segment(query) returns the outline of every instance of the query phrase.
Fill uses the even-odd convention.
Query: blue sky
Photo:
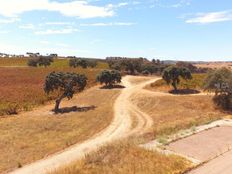
[[[117,0],[113,1],[99,0],[9,0],[0,0],[0,52],[23,54],[26,52],[56,53],[63,55],[72,55],[88,57],[98,57],[103,58],[111,56],[146,57],[150,59],[154,58],[167,59],[192,60],[223,60],[232,61],[232,4],[231,0],[149,0],[144,1],[138,0]]]

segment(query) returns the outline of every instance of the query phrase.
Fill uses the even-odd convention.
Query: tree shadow
[[[70,107],[64,107],[59,109],[57,113],[56,111],[56,114],[63,114],[73,112],[85,112],[96,109],[96,106],[91,105],[93,106],[81,107],[74,106]],[[52,110],[53,112],[55,111],[53,110]]]
[[[176,95],[183,95],[194,94],[198,94],[201,92],[199,90],[191,89],[180,89],[176,90],[170,90],[169,93]]]
[[[101,89],[121,89],[125,88],[125,86],[119,85],[114,85],[110,86],[103,86],[99,88]]]

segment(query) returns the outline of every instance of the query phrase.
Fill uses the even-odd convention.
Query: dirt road
[[[90,139],[82,143],[73,146],[59,153],[53,155],[45,159],[40,160],[36,162],[25,166],[10,173],[11,174],[45,174],[50,171],[69,163],[84,157],[85,154],[95,150],[100,147],[115,140],[121,139],[126,137],[130,135],[134,135],[141,134],[152,126],[152,119],[146,114],[141,111],[134,105],[132,103],[130,99],[132,95],[139,93],[141,89],[148,84],[158,80],[158,78],[144,77],[139,77],[127,76],[123,78],[122,83],[126,88],[124,88],[119,96],[116,100],[114,107],[115,116],[111,124],[103,131],[99,133]]]

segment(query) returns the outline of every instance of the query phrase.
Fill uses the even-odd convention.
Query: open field
[[[13,67],[11,68],[18,67],[26,67],[27,65],[27,63],[30,58],[0,58],[0,67]],[[63,67],[63,68],[65,67],[69,67],[69,59],[65,58],[55,58],[53,63],[52,63],[50,67],[56,68]],[[98,64],[97,68],[101,68],[103,69],[108,68],[108,65],[106,63],[99,61],[98,60]]]
[[[200,68],[206,68],[217,69],[225,67],[229,69],[232,69],[232,62],[206,62],[208,63],[197,64],[193,64],[196,66]]]
[[[55,71],[74,72],[87,75],[88,81],[87,88],[91,87],[96,85],[96,75],[103,69],[108,68],[107,63],[99,63],[97,68],[89,69],[75,68],[63,67],[62,64],[67,63],[67,60],[56,60],[53,66],[45,68],[39,67],[40,68],[24,67],[15,67],[11,68],[7,67],[0,67],[0,72],[1,76],[0,81],[0,89],[1,93],[0,100],[0,115],[11,114],[18,113],[16,112],[31,110],[35,106],[42,104],[49,100],[54,99],[54,96],[46,96],[43,90],[43,86],[45,78],[49,73]],[[8,61],[13,64],[14,60],[14,59]]]
[[[157,93],[153,91],[143,90],[130,97],[131,102],[139,108],[144,113],[148,114],[153,121],[153,125],[144,134],[131,137],[128,139],[118,143],[104,147],[98,151],[88,155],[85,159],[78,161],[58,170],[53,172],[53,174],[60,174],[91,173],[118,173],[122,174],[127,173],[165,173],[182,173],[192,166],[188,161],[176,156],[168,156],[160,154],[157,152],[149,151],[142,148],[138,147],[139,144],[144,143],[157,138],[161,141],[165,139],[165,136],[172,134],[180,130],[188,128],[193,128],[198,125],[205,124],[224,117],[227,115],[215,109],[212,100],[212,96],[204,95],[185,95],[183,96],[169,95],[165,93]],[[131,84],[139,84],[147,78],[139,78],[135,79],[131,78]]]
[[[23,113],[16,117],[7,117],[0,120],[0,173],[7,170],[18,167],[47,156],[53,153],[61,150],[69,146],[92,137],[95,134],[99,132],[109,125],[113,117],[113,111],[112,106],[119,93],[120,89],[112,90],[100,90],[99,87],[94,87],[76,96],[71,100],[62,102],[62,107],[69,107],[74,106],[83,107],[88,107],[81,111],[60,115],[52,115],[50,111],[53,107],[53,105],[42,106],[30,112]],[[90,107],[95,105],[96,109]],[[89,111],[84,112],[85,109]]]

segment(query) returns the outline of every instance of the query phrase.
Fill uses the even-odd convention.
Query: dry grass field
[[[81,161],[71,164],[68,166],[59,170],[55,171],[49,174],[79,174],[77,173],[85,174],[153,174],[178,174],[182,171],[187,170],[191,165],[190,163],[182,158],[173,155],[171,156],[167,156],[160,154],[156,152],[151,152],[143,149],[133,144],[134,143],[117,142],[116,144],[107,146],[102,148],[93,154],[87,155],[85,159]]]
[[[45,78],[49,73],[55,71],[74,72],[86,75],[88,79],[88,83],[87,88],[96,85],[96,81],[95,79],[97,74],[103,69],[108,68],[107,63],[99,63],[97,67],[92,69],[72,68],[68,68],[68,60],[56,59],[53,65],[50,67],[45,68],[41,67],[36,68],[28,67],[0,67],[0,72],[1,76],[0,81],[0,89],[1,93],[0,100],[0,116],[7,114],[13,114],[22,111],[26,111],[30,110],[35,106],[42,104],[49,100],[54,99],[54,96],[46,96],[43,90],[43,86]],[[4,65],[13,66],[11,65],[19,66],[24,62],[25,64],[25,59],[0,59],[0,65]]]
[[[137,137],[130,138],[122,142],[119,142],[113,145],[109,145],[92,154],[88,155],[85,159],[77,162],[53,172],[53,174],[70,174],[83,173],[87,174],[98,173],[126,174],[124,173],[133,174],[146,174],[150,173],[169,174],[177,174],[182,173],[190,168],[192,164],[182,158],[175,156],[167,156],[154,152],[148,151],[137,146],[141,143],[149,141],[156,138],[161,139],[165,139],[165,136],[172,134],[182,129],[191,128],[201,124],[205,124],[224,117],[228,115],[215,109],[212,100],[212,96],[208,95],[168,95],[164,92],[163,95],[157,96],[154,91],[158,89],[150,89],[150,91],[143,91],[131,98],[134,104],[138,106],[142,111],[148,114],[152,118],[154,123],[151,129],[144,135]],[[139,83],[138,80],[132,83]],[[142,81],[142,78],[138,79]]]
[[[156,96],[151,93],[141,93],[134,99],[134,103],[143,111],[150,115],[154,122],[153,128],[149,135],[152,139],[155,138],[177,132],[179,130],[193,127],[198,125],[207,123],[221,118],[227,115],[225,114],[215,108],[212,100],[212,96],[208,95],[184,95],[186,96],[178,95]]]
[[[16,117],[7,117],[0,119],[0,173],[4,171],[19,167],[34,161],[45,157],[50,154],[54,153],[68,147],[69,146],[87,139],[107,127],[113,118],[113,104],[119,93],[120,89],[112,90],[100,90],[99,87],[94,87],[76,96],[71,101],[62,101],[62,107],[70,107],[74,105],[81,107],[95,106],[96,108],[86,112],[82,111],[69,113],[55,116],[48,112],[52,109],[53,105],[42,106],[32,111],[23,113]]]
[[[196,66],[200,68],[206,68],[217,69],[225,67],[232,70],[232,62],[206,62],[208,63],[197,64],[193,64]]]

